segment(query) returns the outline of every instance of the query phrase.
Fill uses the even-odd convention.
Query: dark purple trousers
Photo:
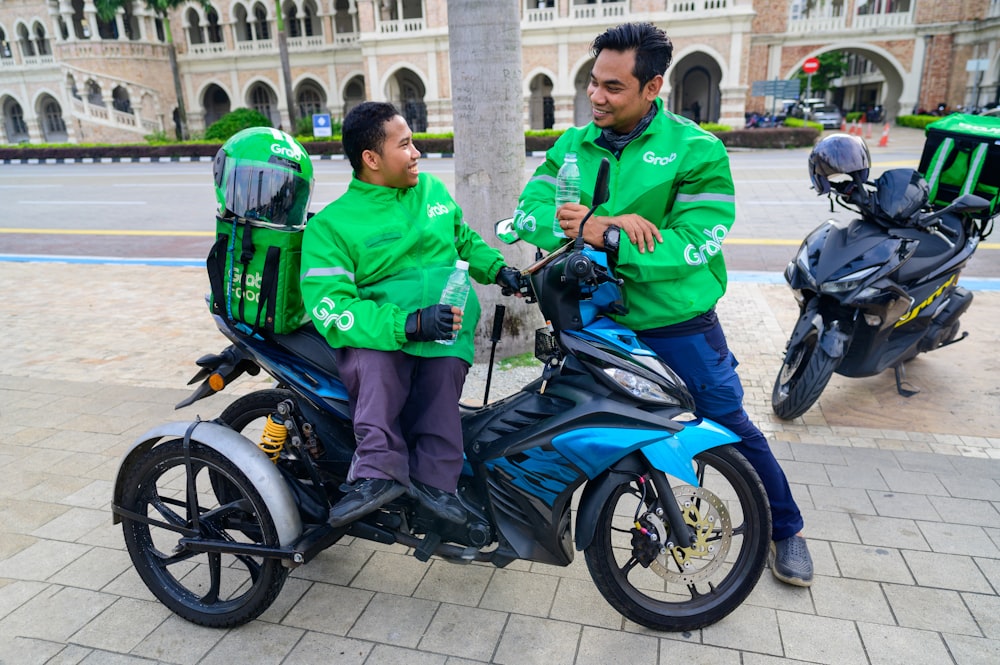
[[[382,351],[354,348],[340,348],[335,350],[339,374],[349,394],[357,446],[348,475],[348,483],[365,478],[393,479],[408,487],[411,478],[446,492],[455,492],[463,463],[463,445],[458,404],[469,366],[464,360],[455,357],[421,358],[398,351]]]

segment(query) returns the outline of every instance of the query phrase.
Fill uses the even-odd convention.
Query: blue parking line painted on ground
[[[135,257],[63,256],[0,254],[0,262],[68,263],[75,264],[143,265],[178,267],[204,267],[206,262],[202,259],[160,257]],[[746,271],[735,271],[729,271],[730,280],[736,282],[778,284],[785,284],[782,272]],[[963,277],[959,280],[963,286],[974,291],[1000,291],[1000,278],[985,278]]]

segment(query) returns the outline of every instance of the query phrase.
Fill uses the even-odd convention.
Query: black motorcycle
[[[927,185],[920,173],[911,169],[892,169],[873,182],[833,182],[831,196],[844,207],[862,216],[845,222],[829,220],[810,232],[783,274],[799,304],[800,316],[792,333],[772,393],[772,409],[782,419],[792,419],[805,413],[818,399],[834,372],[849,377],[867,377],[893,367],[898,393],[908,397],[919,391],[904,387],[904,363],[918,355],[964,340],[968,333],[959,334],[959,319],[972,302],[973,293],[958,285],[959,274],[974,253],[979,242],[992,231],[992,220],[972,213],[990,208],[987,200],[971,194],[960,196],[944,209],[928,211]]]
[[[536,354],[545,364],[540,377],[506,398],[477,408],[461,406],[465,460],[457,494],[467,516],[461,524],[444,521],[406,495],[344,527],[327,524],[329,508],[340,498],[354,448],[349,402],[327,341],[311,326],[265,339],[217,315],[215,321],[232,346],[199,360],[198,387],[183,405],[215,393],[244,373],[268,372],[278,385],[236,399],[215,421],[165,423],[140,437],[121,460],[112,508],[137,571],[153,594],[180,617],[205,626],[228,627],[254,620],[275,600],[291,568],[304,564],[345,536],[410,547],[420,561],[435,556],[456,563],[483,562],[502,567],[519,559],[566,567],[581,550],[596,586],[611,605],[632,621],[660,630],[692,630],[719,620],[737,607],[753,589],[764,567],[770,537],[770,515],[763,487],[751,465],[730,445],[739,439],[721,426],[692,418],[693,402],[682,381],[632,332],[603,315],[621,307],[621,292],[603,254],[578,242],[543,257],[524,272],[523,293],[536,301],[552,327],[536,335]],[[594,197],[595,207],[606,198],[607,169]],[[514,240],[511,221],[498,227]]]

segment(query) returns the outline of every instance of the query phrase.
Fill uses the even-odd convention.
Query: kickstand
[[[419,561],[426,562],[433,555],[441,541],[441,536],[433,531],[425,535],[420,544],[415,550],[414,555]]]
[[[898,393],[907,398],[919,393],[920,391],[907,382],[905,382],[905,372],[903,364],[894,366],[895,379]],[[904,381],[909,388],[903,388]]]

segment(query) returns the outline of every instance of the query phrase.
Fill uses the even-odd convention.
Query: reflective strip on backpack
[[[928,200],[932,202],[935,201],[937,192],[940,182],[940,177],[945,163],[955,143],[954,139],[950,138],[945,138],[935,152],[928,167],[928,173],[925,175],[929,185],[929,191]]]
[[[984,165],[988,147],[988,143],[981,143],[975,149],[970,157],[967,176],[959,194],[962,195],[973,193],[978,182],[980,173]]]

